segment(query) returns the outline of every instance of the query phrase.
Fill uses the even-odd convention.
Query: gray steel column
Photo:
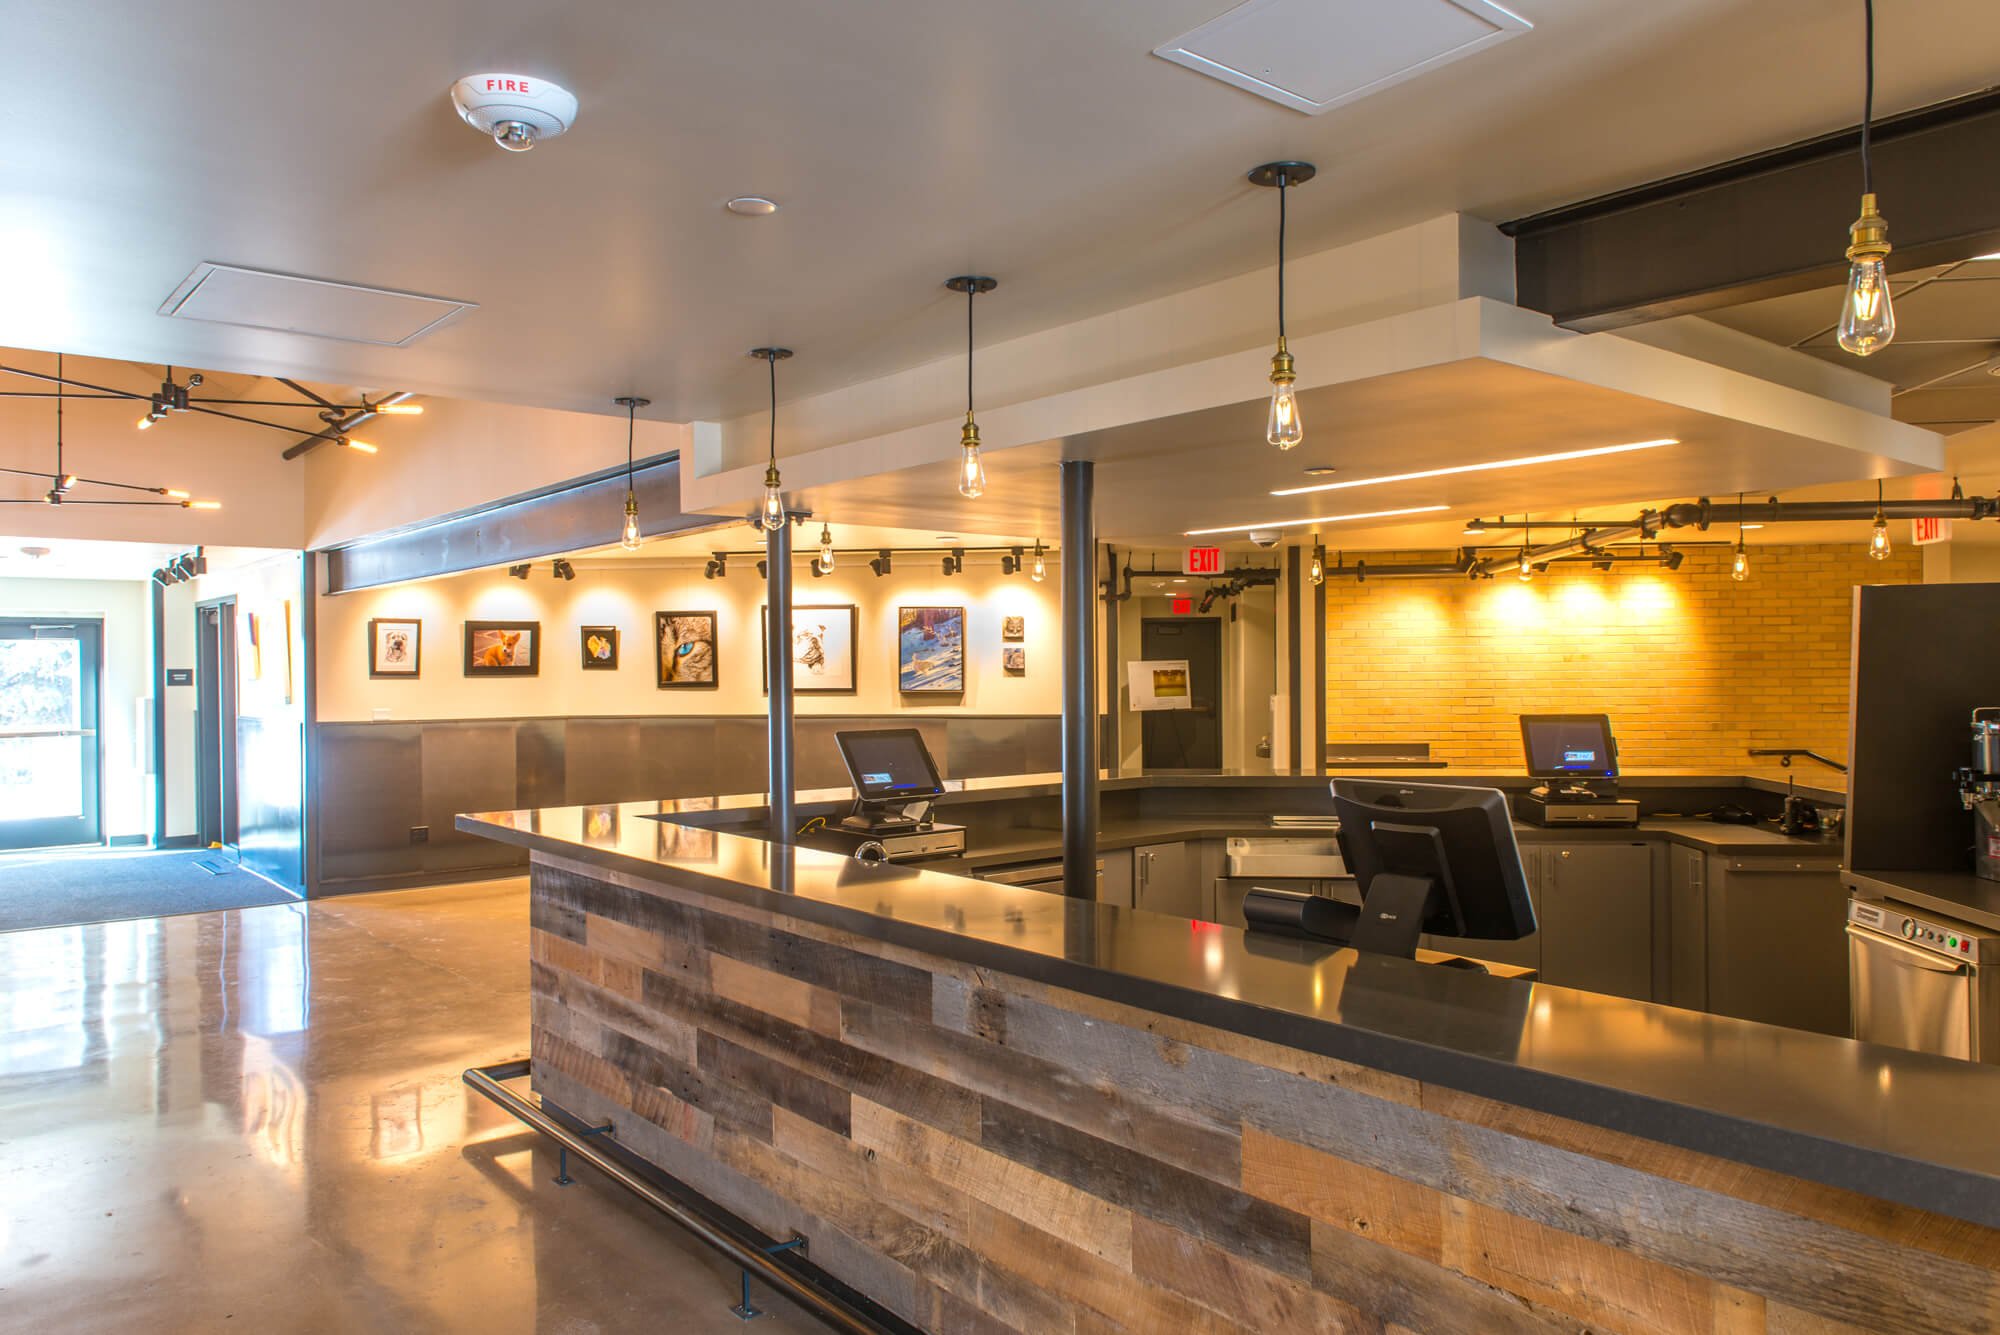
[[[791,607],[792,603],[791,526],[789,521],[774,531],[766,531],[767,652],[766,677],[769,684],[767,722],[769,831],[772,841],[789,843],[796,830],[794,701],[791,667]]]
[[[1094,463],[1087,460],[1067,460],[1060,463],[1061,487],[1062,745],[1064,890],[1069,897],[1096,898],[1099,816],[1095,643],[1096,590],[1095,586]]]

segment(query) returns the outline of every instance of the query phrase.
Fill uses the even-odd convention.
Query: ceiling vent
[[[1531,30],[1533,25],[1489,0],[1250,0],[1154,51],[1155,55],[1307,114],[1321,114]]]
[[[205,262],[196,267],[159,309],[161,315],[380,346],[406,346],[477,306],[473,303]]]

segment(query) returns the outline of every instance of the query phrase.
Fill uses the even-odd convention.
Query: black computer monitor
[[[1607,714],[1552,714],[1519,716],[1527,773],[1540,778],[1614,779],[1618,776],[1617,749]]]
[[[859,800],[869,804],[890,804],[940,796],[945,790],[938,771],[919,731],[913,728],[837,732],[835,739]]]
[[[1535,933],[1537,924],[1506,798],[1496,789],[1342,778],[1331,783],[1344,858],[1363,896],[1363,906],[1349,943],[1359,949],[1412,957],[1420,934],[1512,941]]]

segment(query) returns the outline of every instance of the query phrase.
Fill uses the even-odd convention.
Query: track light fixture
[[[1864,0],[1864,102],[1860,141],[1860,158],[1863,188],[1860,214],[1849,229],[1850,241],[1845,254],[1850,261],[1849,276],[1836,336],[1841,347],[1852,354],[1867,357],[1893,341],[1895,326],[1890,287],[1884,263],[1891,252],[1886,221],[1879,212],[1872,186],[1871,150],[1874,79],[1874,0]]]
[[[704,570],[704,578],[711,580],[727,576],[727,552],[717,551],[712,553],[712,557],[706,564]]]
[[[552,564],[552,572],[556,578],[565,582],[575,580],[576,574],[573,566],[567,559],[557,559]]]
[[[820,576],[831,574],[835,567],[835,553],[830,532],[830,525],[823,522],[818,555],[815,561],[815,573]]]
[[[775,443],[777,412],[775,370],[777,361],[793,357],[791,349],[772,346],[752,349],[748,356],[766,361],[769,369],[769,450],[763,497],[757,521],[765,531],[777,531],[786,521],[781,475],[775,461]]]
[[[1678,571],[1684,562],[1686,553],[1662,543],[1658,547],[1660,565],[1670,571]]]
[[[1287,197],[1289,188],[1310,181],[1316,174],[1316,169],[1310,162],[1280,161],[1260,165],[1247,175],[1252,184],[1277,190],[1279,197],[1277,292],[1278,339],[1269,377],[1273,390],[1267,422],[1267,441],[1285,451],[1295,447],[1303,440],[1302,423],[1294,391],[1295,373],[1293,359],[1287,348],[1285,318],[1285,249],[1287,222]]]
[[[767,559],[761,558],[756,563],[756,568],[759,575],[760,579],[768,579],[768,563]]]
[[[973,309],[976,296],[994,290],[998,281],[990,277],[963,275],[946,280],[945,287],[966,295],[967,363],[967,404],[966,419],[961,432],[961,457],[956,488],[966,497],[975,499],[983,495],[987,479],[980,451],[980,435],[974,416],[974,332]]]
[[[1034,548],[1033,559],[1030,569],[1030,577],[1032,581],[1039,583],[1045,581],[1047,574],[1047,567],[1043,545],[1038,538]]]
[[[19,476],[48,481],[49,486],[39,497],[0,498],[0,504],[91,505],[148,506],[171,505],[186,509],[219,510],[219,502],[193,500],[188,492],[174,488],[147,486],[78,476],[66,469],[64,432],[65,390],[70,383],[63,373],[64,357],[58,353],[56,374],[52,377],[37,373],[19,372],[45,380],[53,379],[56,389],[55,467],[53,471],[0,467],[0,474]],[[79,498],[72,494],[78,486],[111,488],[115,490],[141,493],[162,499],[138,500]],[[191,377],[191,383],[199,383],[199,377]],[[185,388],[180,393],[185,400]]]
[[[1025,567],[1024,548],[1017,546],[1010,549],[1008,553],[1002,555],[1001,566],[1003,574],[1012,575],[1021,571]]]
[[[1883,483],[1878,478],[1878,502],[1867,554],[1874,560],[1885,560],[1891,555],[1892,547],[1888,526],[1883,507]]]
[[[186,384],[177,384],[173,378],[173,367],[167,366],[158,391],[148,397],[148,412],[135,423],[138,430],[145,430],[174,412],[186,412],[192,409],[190,390],[202,385],[204,377],[199,373],[190,373]]]
[[[1464,536],[1482,536],[1488,531],[1488,527],[1482,518],[1475,517],[1464,526],[1463,531]]]
[[[955,547],[942,559],[941,566],[943,575],[948,577],[961,573],[964,568],[964,549]]]
[[[651,399],[638,396],[619,396],[613,402],[628,409],[627,467],[627,489],[624,504],[624,518],[619,545],[626,550],[638,550],[642,544],[642,536],[639,524],[634,477],[634,442],[637,408],[650,405]]]
[[[891,549],[879,549],[879,555],[869,561],[869,568],[878,577],[883,577],[889,575],[893,569]]]
[[[525,581],[529,578],[531,568],[530,564],[524,563],[509,566],[506,573],[511,577]]]

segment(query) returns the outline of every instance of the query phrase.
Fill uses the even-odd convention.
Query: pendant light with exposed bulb
[[[638,550],[642,544],[642,536],[639,525],[634,476],[634,438],[637,408],[650,405],[650,399],[637,396],[621,396],[613,400],[617,405],[626,407],[628,411],[627,486],[624,509],[624,521],[619,545],[626,550]]]
[[[1731,569],[1731,579],[1737,582],[1744,582],[1749,578],[1750,565],[1745,542],[1742,518],[1743,506],[1743,494],[1739,492],[1738,519],[1738,537]]]
[[[966,314],[967,344],[967,409],[960,442],[962,453],[958,471],[957,490],[971,500],[984,494],[987,479],[981,455],[979,430],[974,417],[974,330],[973,307],[975,296],[995,290],[998,281],[990,277],[962,274],[946,280],[945,286],[952,291],[964,293],[967,299]]]
[[[76,476],[67,470],[65,460],[64,415],[67,381],[64,371],[64,356],[58,352],[55,382],[55,466],[53,472],[0,466],[0,475],[21,476],[49,482],[48,490],[38,497],[0,498],[0,504],[127,506],[173,506],[193,510],[219,510],[220,501],[193,499],[187,490]],[[78,486],[107,488],[124,492],[135,492],[164,499],[99,499],[74,494]]]
[[[776,403],[775,369],[777,361],[790,358],[793,354],[792,350],[780,347],[760,347],[750,351],[749,356],[766,361],[769,369],[769,452],[762,499],[757,521],[765,531],[778,531],[786,521],[781,476],[775,459]]]
[[[1030,577],[1035,583],[1043,582],[1048,574],[1043,545],[1038,537],[1035,546],[1033,559],[1030,569]]]
[[[1263,164],[1249,172],[1247,179],[1255,185],[1278,190],[1279,200],[1277,291],[1278,338],[1269,378],[1273,389],[1267,421],[1267,442],[1285,451],[1296,447],[1303,439],[1302,423],[1296,398],[1294,362],[1286,343],[1285,310],[1285,250],[1287,223],[1287,189],[1312,180],[1317,170],[1310,162],[1284,161]]]
[[[1863,191],[1859,216],[1849,228],[1850,242],[1846,252],[1851,268],[1837,329],[1838,344],[1851,354],[1867,357],[1889,344],[1895,335],[1895,322],[1885,262],[1891,251],[1886,222],[1878,210],[1872,184],[1871,149],[1874,78],[1874,0],[1864,0],[1864,107],[1859,141]]]
[[[830,574],[835,567],[835,555],[830,532],[830,525],[823,523],[819,546],[819,551],[815,564],[822,575]]]
[[[1315,533],[1313,537],[1313,546],[1309,568],[1309,578],[1312,585],[1317,586],[1323,585],[1325,580],[1325,570],[1324,549],[1319,539],[1319,535]]]
[[[1878,478],[1878,504],[1868,550],[1869,557],[1878,561],[1888,559],[1892,552],[1892,545],[1883,504],[1883,483]]]

